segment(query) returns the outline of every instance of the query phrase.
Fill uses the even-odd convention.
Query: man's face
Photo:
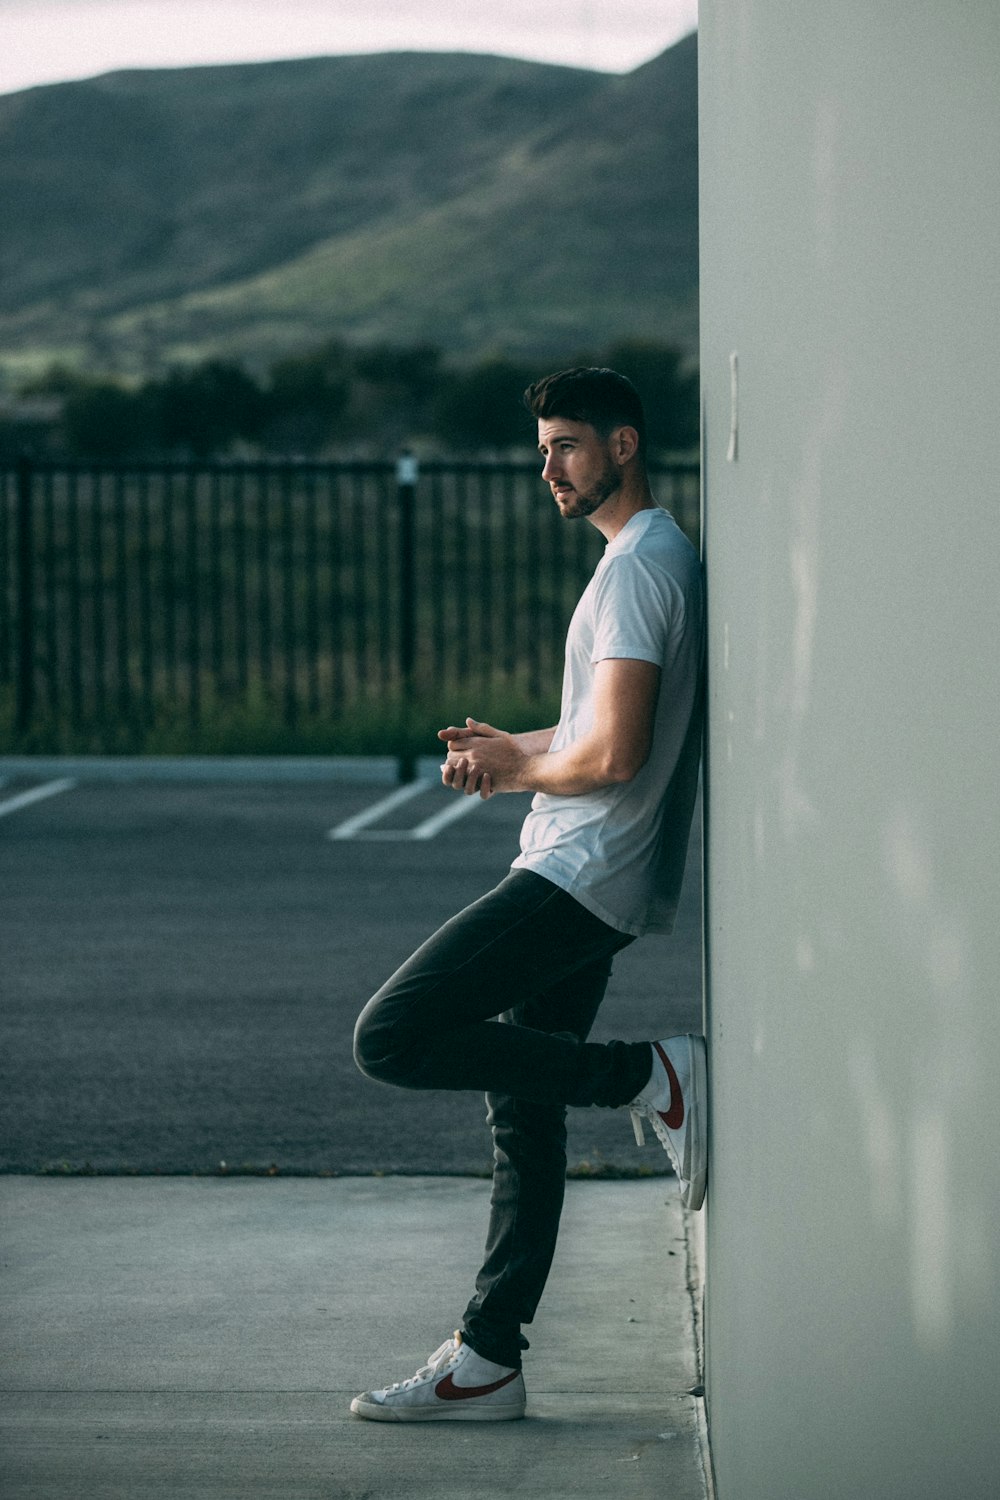
[[[542,473],[543,480],[548,483],[559,510],[565,518],[589,517],[617,491],[621,482],[621,470],[611,457],[611,441],[602,440],[590,424],[562,418],[547,418],[538,420],[538,447],[545,461]]]

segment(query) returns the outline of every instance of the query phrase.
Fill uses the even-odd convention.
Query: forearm
[[[523,789],[559,796],[580,795],[631,779],[639,768],[633,756],[623,757],[605,737],[595,730],[557,752],[529,751],[520,771],[519,779]]]
[[[646,762],[652,744],[652,726],[658,690],[659,667],[642,659],[611,659],[599,661],[595,674],[592,728],[571,744],[552,752],[554,728],[511,735],[483,722],[467,719],[465,729],[452,726],[438,734],[449,743],[448,756],[442,771],[444,784],[466,793],[488,797],[497,792],[539,792],[565,796],[580,795],[632,779]]]
[[[542,729],[513,734],[512,738],[524,755],[531,756],[544,756],[548,751],[555,733],[555,726],[547,729]]]

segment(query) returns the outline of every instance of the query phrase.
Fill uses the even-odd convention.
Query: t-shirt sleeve
[[[597,582],[594,607],[595,624],[591,663],[612,658],[644,660],[664,667],[668,657],[668,643],[677,623],[676,614],[681,605],[665,576],[631,552],[610,559]]]

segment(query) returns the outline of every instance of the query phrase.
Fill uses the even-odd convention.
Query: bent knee
[[[354,1030],[353,1051],[355,1064],[361,1073],[369,1077],[378,1078],[382,1060],[382,1049],[376,1027],[372,1025],[366,1008],[359,1017]]]
[[[354,1033],[353,1052],[355,1064],[361,1073],[370,1079],[390,1083],[398,1083],[404,1080],[406,1075],[406,1051],[393,1041],[392,1028],[381,1023],[375,1003],[370,1001],[357,1020]]]

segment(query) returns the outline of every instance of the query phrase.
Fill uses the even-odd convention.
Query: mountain
[[[693,349],[697,318],[697,157],[696,40],[693,35],[626,77],[479,55],[392,54],[190,69],[125,72],[0,96],[0,355],[7,363],[82,356],[135,368],[144,361],[224,353],[258,362],[333,334],[361,342],[433,342],[453,353],[564,354],[635,334],[673,339]]]

